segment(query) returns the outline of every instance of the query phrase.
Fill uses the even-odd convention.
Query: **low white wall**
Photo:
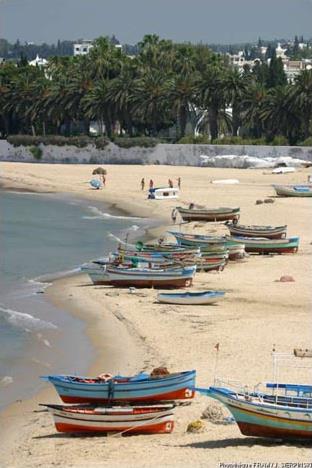
[[[85,148],[79,148],[72,146],[63,146],[63,147],[39,144],[42,151],[42,159],[36,160],[30,151],[30,147],[15,147],[4,140],[0,140],[0,161],[29,162],[50,163],[95,164],[107,163],[118,164],[155,164],[197,166],[201,165],[200,155],[214,156],[219,155],[247,155],[257,157],[273,157],[290,156],[296,158],[312,161],[312,147],[271,146],[214,145],[160,144],[153,148],[147,148],[135,147],[127,149],[119,147],[112,143],[102,150],[97,149],[94,145],[89,145]]]

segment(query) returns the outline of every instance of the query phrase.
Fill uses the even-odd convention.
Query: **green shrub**
[[[302,146],[312,146],[312,136],[309,137],[305,140],[302,142]]]
[[[265,145],[267,144],[265,138],[260,138],[256,139],[250,138],[243,138],[239,136],[226,136],[226,137],[219,139],[215,140],[213,144],[222,145],[245,145],[243,146],[250,145]]]
[[[271,143],[274,146],[288,146],[289,144],[288,140],[285,136],[281,135],[276,135],[273,139]]]
[[[37,160],[41,160],[43,152],[41,148],[38,146],[31,146],[29,150],[32,154],[35,159]]]
[[[31,136],[33,135],[10,135],[7,139],[8,143],[14,146],[38,146],[41,142],[43,145],[66,146],[71,145],[80,148],[84,148],[89,145],[95,145],[99,149],[103,149],[109,144],[109,140],[104,137],[100,137],[94,138],[83,135],[66,137],[61,135]]]
[[[150,137],[118,137],[114,138],[114,143],[118,146],[122,148],[140,147],[151,148],[149,147],[154,147],[162,141],[158,139]]]
[[[103,149],[111,142],[108,139],[102,136],[101,137],[97,137],[94,139],[94,143],[97,149]]]
[[[181,144],[210,144],[210,140],[208,136],[209,135],[203,135],[195,136],[191,135],[187,135],[183,137],[176,143]]]

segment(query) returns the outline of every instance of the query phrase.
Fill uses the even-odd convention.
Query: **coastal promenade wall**
[[[138,147],[122,148],[112,143],[108,145],[103,149],[97,149],[94,145],[89,145],[84,148],[78,148],[74,146],[56,146],[39,144],[42,153],[40,159],[36,159],[31,152],[31,147],[25,146],[14,147],[5,140],[0,140],[0,161],[25,162],[52,163],[93,164],[158,164],[182,166],[198,166],[202,165],[200,157],[202,155],[210,156],[223,155],[245,155],[262,158],[265,157],[274,157],[289,156],[296,158],[312,161],[312,147],[306,147],[238,145],[162,144],[149,148]]]

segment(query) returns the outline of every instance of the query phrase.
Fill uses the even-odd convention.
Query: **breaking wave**
[[[57,326],[50,322],[42,320],[33,316],[30,314],[20,312],[0,306],[0,319],[4,320],[11,325],[24,330],[25,331],[37,330],[48,329],[57,329]]]
[[[131,219],[138,220],[142,219],[140,217],[136,217],[119,215],[113,215],[106,212],[102,212],[101,210],[96,207],[92,206],[88,206],[89,210],[94,214],[91,216],[83,216],[83,219],[122,219],[127,220]]]
[[[1,378],[0,379],[0,387],[5,387],[13,383],[13,378],[10,376],[5,376]]]

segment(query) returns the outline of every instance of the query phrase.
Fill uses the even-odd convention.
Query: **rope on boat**
[[[159,415],[156,415],[154,418],[150,419],[147,421],[143,421],[142,424],[139,424],[126,429],[122,431],[118,432],[112,434],[111,437],[120,437],[124,434],[136,428],[145,427],[143,426],[148,425],[153,422],[159,419]]]

